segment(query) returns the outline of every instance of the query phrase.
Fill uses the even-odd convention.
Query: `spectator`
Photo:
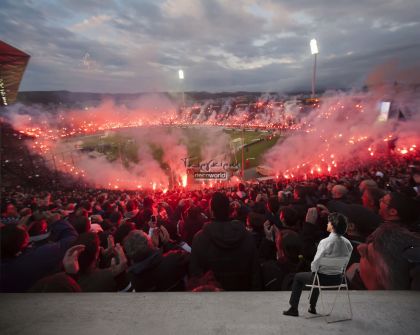
[[[67,221],[59,220],[51,224],[48,229],[50,234],[44,234],[43,238],[31,243],[28,232],[23,228],[16,225],[12,225],[1,228],[1,271],[0,282],[1,292],[24,292],[34,285],[36,281],[47,275],[58,271],[65,252],[77,237],[77,233]]]
[[[378,214],[380,205],[380,200],[383,196],[384,198],[385,193],[386,192],[381,189],[377,188],[366,187],[368,188],[365,188],[362,194],[362,203],[364,207],[369,209],[375,213]]]
[[[338,269],[332,269],[325,267],[321,267],[319,265],[321,258],[328,257],[348,257],[349,259],[353,248],[348,240],[343,237],[347,229],[347,221],[346,217],[338,213],[330,213],[328,217],[328,223],[327,230],[330,234],[328,238],[322,239],[318,246],[317,252],[311,264],[311,272],[301,272],[296,274],[293,281],[292,289],[292,293],[289,301],[291,306],[288,310],[283,312],[284,315],[293,316],[299,316],[298,307],[301,294],[305,284],[313,283],[314,272],[318,271],[319,280],[322,285],[336,285],[342,282],[342,275]],[[314,289],[311,296],[309,312],[316,315],[316,305],[319,294],[319,289]]]
[[[385,223],[394,223],[413,231],[419,232],[420,230],[418,225],[415,221],[418,216],[418,209],[416,205],[415,201],[409,198],[405,195],[401,193],[395,192],[387,194],[381,198],[380,203],[379,215],[380,215]]]
[[[246,227],[249,232],[251,232],[252,236],[253,236],[256,247],[259,248],[262,240],[264,237],[264,228],[265,216],[262,214],[257,213],[253,212],[249,212],[248,215],[246,222]]]
[[[280,204],[277,196],[271,196],[268,200],[267,204],[266,219],[279,228],[281,228],[281,222],[280,224],[279,214]]]
[[[294,208],[290,207],[284,206],[280,208],[279,213],[279,219],[281,223],[281,227],[287,229],[291,230],[296,231],[296,232],[300,230],[300,227],[298,225],[299,223],[298,214]]]
[[[213,272],[218,282],[220,282],[224,290],[255,290],[260,289],[260,274],[257,250],[251,234],[246,231],[245,227],[240,221],[229,221],[229,212],[230,210],[229,201],[225,194],[219,192],[215,192],[212,197],[210,206],[214,220],[197,233],[193,241],[190,268],[190,274],[193,276],[201,276],[209,270]]]
[[[128,273],[132,286],[136,292],[165,291],[180,291],[184,290],[184,277],[186,276],[188,267],[188,254],[184,251],[172,251],[165,253],[155,247],[150,237],[142,231],[138,230],[132,230],[124,240],[124,247],[131,264],[128,269]]]
[[[262,264],[262,273],[264,288],[264,290],[290,290],[294,275],[297,272],[307,271],[307,265],[301,254],[302,250],[302,241],[300,237],[296,232],[289,230],[277,231],[276,236],[276,241],[277,259],[267,261]]]
[[[193,206],[188,209],[186,213],[185,221],[181,220],[179,226],[179,232],[182,239],[191,247],[193,239],[197,232],[201,230],[207,218],[202,214],[200,207]]]
[[[420,248],[420,240],[419,236],[396,224],[384,224],[372,233],[364,244],[359,245],[358,250],[360,254],[360,264],[355,263],[348,269],[347,275],[353,288],[366,288],[370,290],[405,290],[416,287],[418,290],[418,285],[420,278],[419,263],[411,265],[408,258],[405,254],[407,250]]]
[[[290,204],[291,207],[298,213],[298,217],[300,222],[304,222],[305,217],[308,207],[308,205],[306,201],[306,188],[303,186],[297,186],[294,188],[293,195],[293,199]]]
[[[115,243],[119,243],[122,244],[124,239],[132,230],[136,229],[134,223],[130,222],[124,222],[126,223],[122,223],[117,229],[114,235],[114,237]]]
[[[11,203],[7,203],[3,211],[3,208],[1,214],[0,222],[4,224],[17,223],[18,223],[20,218],[17,211],[16,206]]]
[[[359,187],[360,195],[361,193],[362,195],[366,188],[378,188],[378,186],[376,182],[372,179],[364,179],[366,180],[362,180],[362,181],[359,185]]]
[[[87,217],[83,215],[78,215],[80,216],[74,216],[71,221],[71,222],[73,226],[76,230],[78,234],[80,234],[88,232],[91,230],[91,222],[88,217]]]
[[[82,233],[74,243],[76,245],[82,245],[86,248],[80,253],[79,260],[79,264],[80,268],[78,280],[77,281],[83,292],[114,292],[118,290],[118,288],[124,288],[123,284],[119,286],[118,278],[125,270],[127,266],[127,261],[124,252],[119,244],[114,248],[112,236],[109,240],[108,250],[104,251],[104,253],[111,253],[115,252],[116,258],[112,263],[111,267],[103,269],[99,269],[97,266],[101,253],[100,245],[98,235],[93,232],[88,232],[86,233]]]
[[[68,249],[65,254],[63,260],[63,265],[66,272],[62,272],[49,276],[45,277],[40,280],[31,288],[29,292],[38,292],[42,293],[49,292],[82,292],[80,287],[72,276],[77,275],[79,269],[79,265],[78,258],[80,254],[86,247],[82,245],[77,245]]]

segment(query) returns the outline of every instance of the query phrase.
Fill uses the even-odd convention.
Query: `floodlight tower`
[[[184,109],[185,107],[185,97],[183,85],[182,83],[184,79],[184,72],[181,68],[178,72],[178,76],[181,83],[182,93],[182,105]]]
[[[316,97],[315,96],[316,73],[317,55],[319,52],[316,39],[311,39],[310,43],[311,53],[314,57],[313,73],[312,80],[312,98]]]

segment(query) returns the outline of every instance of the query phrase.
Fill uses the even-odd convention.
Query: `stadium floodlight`
[[[181,68],[178,72],[178,76],[181,84],[181,86],[183,86],[182,83],[184,79],[184,72]],[[182,107],[185,108],[185,95],[183,87],[182,88]]]
[[[314,57],[313,73],[312,80],[312,98],[316,97],[315,96],[315,91],[316,75],[316,71],[317,55],[319,52],[316,39],[311,39],[310,43],[311,53]]]
[[[316,39],[311,39],[310,43],[311,53],[313,55],[318,54],[319,52]]]
[[[184,79],[184,73],[182,69],[178,71],[179,79],[182,80]]]

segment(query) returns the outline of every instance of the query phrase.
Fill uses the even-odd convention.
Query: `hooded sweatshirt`
[[[213,221],[207,225],[194,237],[190,263],[190,274],[193,276],[200,276],[211,270],[223,289],[235,291],[254,290],[260,289],[260,270],[258,260],[258,255],[254,240],[252,236],[245,228],[244,224],[239,221]]]

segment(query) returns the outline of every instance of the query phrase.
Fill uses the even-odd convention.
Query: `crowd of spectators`
[[[18,188],[2,190],[1,207],[1,259],[0,282],[1,292],[82,292],[153,291],[290,290],[295,273],[311,271],[310,265],[315,255],[319,241],[329,235],[326,229],[328,214],[336,212],[345,216],[349,223],[345,237],[352,243],[353,251],[346,275],[352,289],[420,289],[420,223],[419,219],[420,165],[413,159],[405,159],[396,164],[391,164],[357,170],[334,176],[321,176],[308,180],[276,180],[240,184],[236,186],[196,190],[145,191],[137,192],[113,190],[77,189],[44,192]]]

